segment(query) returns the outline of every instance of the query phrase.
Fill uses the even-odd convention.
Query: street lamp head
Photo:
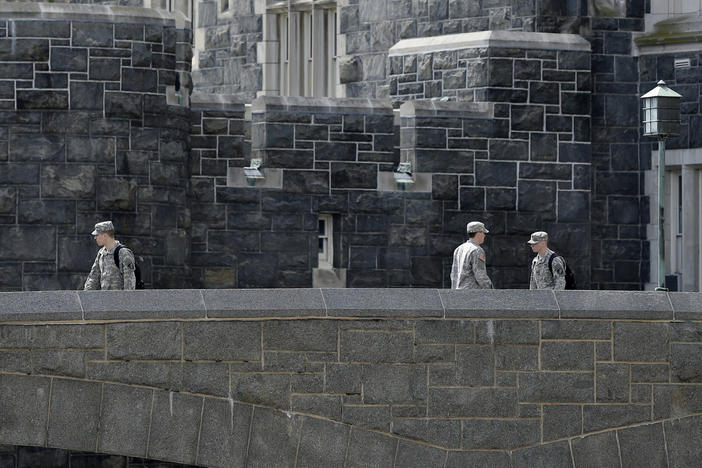
[[[667,87],[665,82],[660,80],[657,87],[640,97],[643,103],[643,123],[644,127],[643,132],[644,136],[651,136],[661,138],[665,138],[669,136],[676,136],[680,134],[680,103],[681,95]]]

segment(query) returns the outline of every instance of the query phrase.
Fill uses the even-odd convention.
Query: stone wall
[[[71,289],[81,287],[98,249],[89,233],[97,220],[113,219],[119,239],[140,255],[145,281],[154,287],[183,286],[189,246],[189,213],[186,199],[189,121],[187,107],[167,105],[167,88],[175,86],[179,74],[182,94],[189,93],[190,29],[176,29],[173,19],[151,10],[94,6],[7,4],[0,8],[0,75],[0,279],[2,290]]]
[[[293,290],[173,290],[169,291],[1,293],[0,302],[0,445],[31,446],[149,458],[204,466],[283,465],[459,466],[473,464],[503,467],[595,465],[657,465],[694,466],[702,455],[697,439],[702,435],[702,326],[699,293],[503,291],[297,289]]]

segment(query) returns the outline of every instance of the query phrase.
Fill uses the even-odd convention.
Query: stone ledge
[[[403,55],[462,49],[479,48],[503,48],[590,51],[591,47],[589,42],[579,35],[571,34],[525,32],[515,31],[487,31],[408,39],[402,40],[389,49],[389,56]]]
[[[0,18],[5,19],[67,20],[96,21],[103,21],[119,23],[137,23],[152,24],[175,25],[175,15],[165,10],[146,8],[106,5],[53,3],[0,2]]]
[[[400,106],[400,118],[420,116],[433,116],[445,118],[460,117],[474,118],[478,117],[489,118],[494,118],[494,103],[480,102],[476,103],[468,102],[451,102],[431,101],[426,100],[422,101],[407,101]]]
[[[310,289],[244,289],[104,291],[53,291],[0,293],[0,322],[36,322],[90,320],[127,320],[215,318],[321,317],[330,318],[378,317],[385,318],[499,318],[637,320],[696,320],[702,318],[702,293],[664,293],[649,291],[584,291],[472,290],[457,291],[445,289]]]
[[[312,97],[268,96],[262,96],[255,99],[252,104],[252,113],[259,113],[269,111],[302,112],[311,113],[327,113],[340,114],[349,113],[372,114],[388,114],[393,115],[393,109],[389,99],[337,98]]]
[[[244,112],[245,108],[246,102],[234,96],[219,94],[214,94],[195,92],[190,96],[191,108],[193,110],[220,110],[230,112]]]

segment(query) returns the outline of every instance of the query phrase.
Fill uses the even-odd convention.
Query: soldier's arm
[[[120,260],[120,268],[123,280],[123,290],[135,290],[136,286],[135,269],[135,261],[133,253],[128,248],[121,248],[119,252]]]
[[[534,290],[538,289],[538,287],[534,278],[534,267],[535,263],[533,260],[530,266],[530,284],[529,288],[530,290]]]
[[[481,249],[475,251],[474,255],[476,255],[472,264],[474,276],[479,286],[484,289],[492,289],[493,287],[492,283],[490,279],[487,274],[486,267],[486,259],[484,251]]]
[[[453,259],[452,268],[450,276],[451,282],[451,289],[457,289],[458,287],[460,276],[460,271],[458,271],[459,266],[458,249],[454,251]]]
[[[554,286],[554,290],[565,290],[565,263],[562,257],[559,256],[553,259],[552,267],[553,271]]]
[[[99,253],[95,259],[84,285],[84,290],[96,290],[100,288],[100,276],[99,257]]]

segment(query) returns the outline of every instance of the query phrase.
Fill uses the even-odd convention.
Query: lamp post
[[[665,284],[665,249],[664,226],[665,172],[665,141],[667,137],[680,135],[680,101],[681,95],[667,87],[665,82],[662,80],[657,83],[657,87],[640,97],[643,102],[643,135],[658,138],[658,235],[658,284],[657,291],[667,291]]]

